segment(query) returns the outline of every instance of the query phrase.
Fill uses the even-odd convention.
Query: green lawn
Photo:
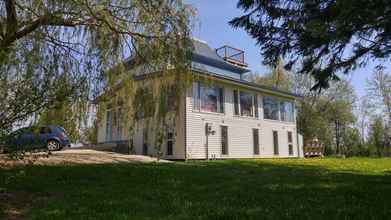
[[[362,158],[344,159],[330,159],[284,160],[233,160],[202,162],[179,162],[172,164],[139,164],[51,166],[38,166],[9,169],[0,169],[0,186],[5,196],[0,201],[0,214],[4,218],[6,213],[22,214],[25,219],[177,219],[389,219],[391,215],[391,159],[366,159]]]

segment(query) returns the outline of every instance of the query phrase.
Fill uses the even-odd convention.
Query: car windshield
[[[60,127],[58,127],[60,131],[67,135],[67,134],[66,130],[62,127],[58,126]]]

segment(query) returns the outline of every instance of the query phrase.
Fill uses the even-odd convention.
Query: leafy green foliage
[[[288,72],[284,67],[283,59],[279,59],[278,64],[277,62],[276,66],[270,68],[270,72],[265,75],[260,77],[256,77],[253,81],[257,83],[275,88],[287,91],[292,91],[293,89],[293,84],[291,81],[292,77],[292,73]]]
[[[373,120],[372,124],[370,125],[369,134],[369,143],[376,148],[376,152],[378,156],[391,156],[391,145],[389,142],[388,144],[387,135],[387,128],[383,121],[383,118],[379,117],[375,117]]]
[[[193,10],[179,0],[167,1],[144,1],[140,0],[130,1],[117,0],[85,1],[73,1],[9,0],[11,1],[0,1],[0,133],[7,133],[18,123],[23,123],[35,115],[46,111],[41,115],[47,115],[62,102],[70,100],[75,100],[69,103],[59,105],[69,105],[73,107],[80,102],[90,102],[99,96],[113,90],[121,79],[133,80],[125,75],[126,66],[131,64],[121,62],[130,56],[134,58],[131,65],[162,66],[164,70],[168,70],[168,62],[173,69],[183,70],[187,64],[189,41],[190,20],[193,14]],[[132,86],[131,82],[123,85]],[[84,110],[79,113],[88,112]]]
[[[391,53],[391,46],[389,26],[391,18],[388,0],[352,0],[336,1],[332,0],[318,1],[311,1],[301,0],[297,1],[285,0],[264,0],[260,1],[250,0],[239,0],[238,6],[245,14],[230,21],[231,25],[236,28],[241,28],[248,32],[260,45],[265,64],[276,64],[280,56],[289,59],[287,67],[291,67],[301,61],[300,73],[309,73],[317,80],[313,89],[329,88],[329,80],[339,79],[336,73],[341,72],[346,73],[353,69],[363,65],[370,59],[388,59]]]

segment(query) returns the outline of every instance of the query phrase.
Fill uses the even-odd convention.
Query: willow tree
[[[180,0],[157,0],[151,1],[135,0],[5,0],[0,2],[0,129],[1,133],[9,131],[19,122],[23,123],[34,115],[39,114],[44,109],[50,109],[65,100],[76,100],[87,103],[102,94],[108,95],[116,86],[119,80],[126,87],[132,87],[134,78],[124,74],[125,66],[130,62],[122,62],[126,57],[133,56],[132,65],[155,66],[161,66],[160,71],[168,79],[160,82],[182,82],[172,79],[183,73],[188,67],[189,25],[194,11]],[[68,83],[64,84],[62,78],[68,79]],[[155,90],[154,94],[161,94]]]

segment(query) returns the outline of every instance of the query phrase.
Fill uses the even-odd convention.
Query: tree
[[[348,81],[344,80],[333,82],[328,90],[323,90],[322,92],[310,91],[310,88],[314,80],[311,75],[301,74],[299,75],[294,75],[294,90],[303,97],[298,103],[298,112],[297,119],[299,132],[303,135],[305,142],[309,141],[316,137],[319,140],[329,149],[334,149],[336,153],[344,153],[344,137],[349,127],[351,126],[355,119],[353,111],[354,102],[356,100],[353,89]]]
[[[278,63],[273,67],[271,67],[271,69],[270,73],[266,74],[265,76],[256,78],[257,83],[269,86],[283,90],[288,91],[291,89],[292,85],[290,78],[290,74],[284,67],[284,63],[282,59],[279,59]]]
[[[342,137],[345,149],[345,153],[349,156],[369,156],[369,154],[368,150],[364,149],[364,147],[362,143],[362,137],[361,137],[359,129],[352,127],[347,127]]]
[[[51,109],[66,99],[88,101],[114,87],[125,70],[124,65],[131,64],[120,62],[126,57],[133,56],[132,65],[142,64],[152,66],[160,65],[165,72],[173,67],[183,70],[188,64],[188,51],[191,45],[189,39],[190,21],[194,11],[179,0],[166,1],[120,0],[96,0],[74,1],[60,0],[52,1],[30,0],[5,0],[0,2],[0,133],[6,133],[18,122],[23,122],[34,114],[39,113],[45,109]],[[63,85],[62,77],[70,81],[67,86]]]
[[[328,102],[324,108],[325,109],[323,113],[333,128],[333,132],[336,149],[336,154],[343,154],[344,152],[343,145],[344,147],[343,139],[342,139],[349,125],[353,123],[355,119],[353,114],[352,107],[347,101],[343,100],[335,100],[337,101]]]
[[[332,128],[330,127],[330,123],[326,119],[320,110],[317,100],[315,104],[312,104],[306,100],[304,100],[298,104],[297,124],[299,133],[303,135],[304,143],[306,143],[316,138],[321,142],[327,147],[333,146]]]
[[[386,132],[385,126],[384,126],[382,117],[376,116],[375,119],[374,117],[370,126],[369,135],[369,143],[376,147],[377,153],[377,154],[379,157],[384,155],[384,151],[387,143],[386,142],[385,136]]]
[[[361,97],[361,99],[359,103],[358,104],[356,113],[357,115],[357,127],[359,127],[361,139],[362,137],[361,143],[364,144],[366,140],[366,131],[368,127],[368,121],[370,117],[371,113],[371,109],[373,108],[369,100],[368,96],[363,96],[365,97]]]
[[[390,4],[388,0],[353,0],[335,1],[331,0],[321,1],[311,1],[301,0],[297,1],[285,0],[264,0],[260,1],[248,0],[239,0],[238,7],[244,11],[244,15],[235,18],[229,22],[234,28],[241,28],[248,32],[260,45],[265,64],[275,64],[281,56],[288,59],[287,68],[291,67],[299,62],[303,62],[299,72],[311,74],[317,81],[313,89],[329,88],[329,80],[339,79],[336,73],[341,71],[346,73],[355,68],[365,64],[368,59],[384,59],[389,58],[391,51],[391,33],[388,28],[391,21]]]
[[[373,75],[371,79],[369,79],[367,83],[368,85],[368,90],[369,94],[372,98],[373,104],[374,104],[381,107],[384,111],[385,116],[390,124],[391,122],[391,75],[384,72],[384,68],[382,67],[378,67],[380,68],[377,68]]]

